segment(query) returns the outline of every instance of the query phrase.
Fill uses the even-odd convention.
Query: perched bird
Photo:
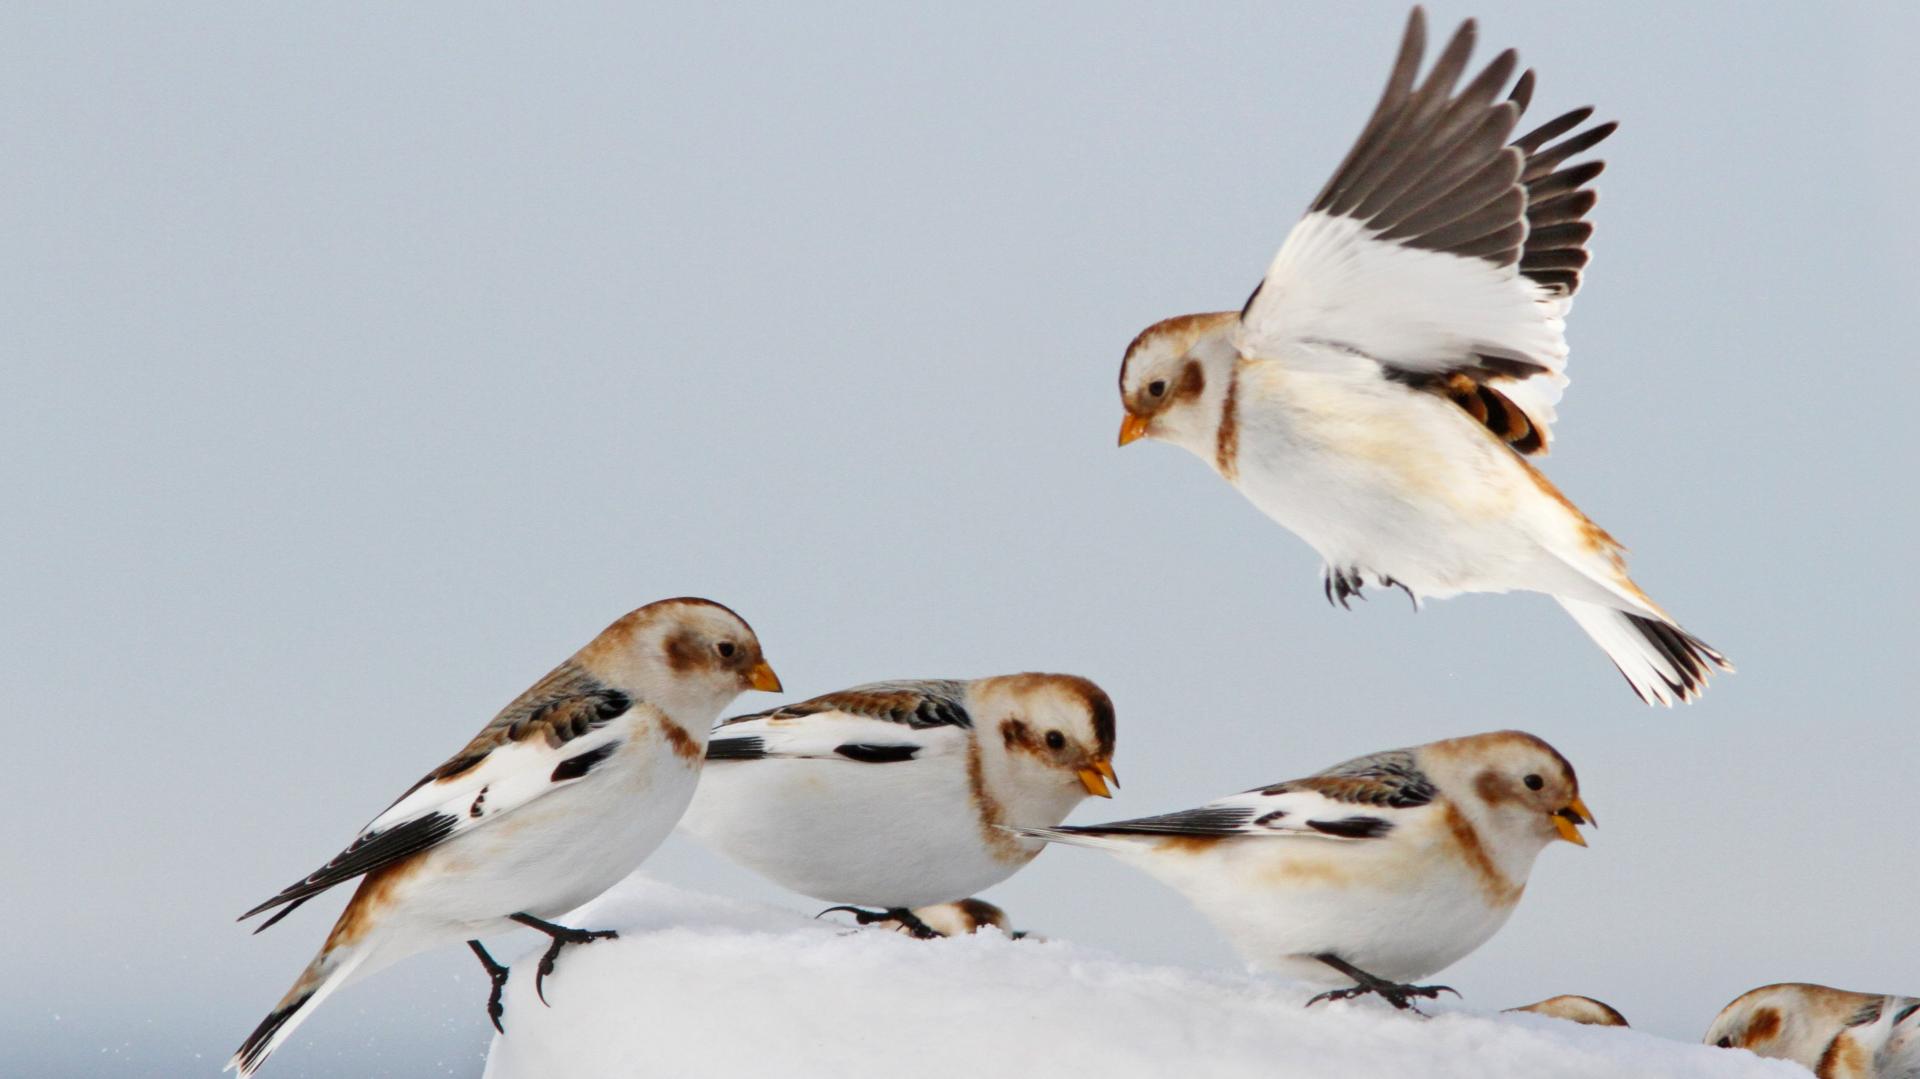
[[[916,908],[963,899],[1003,880],[1029,862],[1045,845],[1017,838],[999,825],[1056,825],[1088,795],[1110,796],[1116,717],[1108,696],[1092,682],[1072,675],[1028,673],[960,681],[894,681],[859,686],[722,723],[709,743],[707,772],[683,822],[685,829],[724,855],[790,889],[832,903],[877,908],[923,935],[937,935],[911,912]]]
[[[1508,1009],[1504,1011],[1530,1013],[1574,1022],[1585,1025],[1627,1027],[1629,1023],[1620,1012],[1605,1003],[1589,997],[1574,995],[1560,995],[1525,1006]]]
[[[1239,311],[1173,317],[1146,328],[1128,346],[1120,375],[1122,446],[1143,437],[1175,443],[1200,456],[1266,514],[1305,540],[1324,558],[1323,590],[1343,606],[1369,582],[1401,588],[1418,602],[1468,592],[1536,591],[1552,595],[1607,654],[1642,700],[1670,705],[1701,693],[1712,668],[1732,669],[1718,652],[1681,628],[1627,576],[1622,546],[1566,499],[1525,457],[1546,452],[1565,375],[1564,319],[1586,263],[1596,161],[1566,164],[1614,132],[1613,122],[1574,132],[1593,112],[1580,108],[1511,139],[1535,85],[1529,70],[1499,99],[1518,62],[1510,49],[1456,91],[1474,41],[1474,23],[1463,24],[1424,79],[1415,83],[1425,43],[1425,15],[1415,8],[1383,97],[1353,148],[1280,249],[1265,278]]]
[[[455,941],[467,941],[493,980],[488,1013],[499,1029],[507,974],[476,938],[523,925],[552,938],[535,976],[538,990],[563,946],[614,936],[614,932],[573,929],[549,921],[592,898],[636,868],[670,831],[693,794],[712,721],[743,689],[780,690],[752,629],[732,611],[708,600],[684,598],[656,602],[623,616],[502,710],[475,738],[381,813],[332,861],[241,917],[283,908],[259,928],[264,930],[318,893],[359,876],[362,880],[315,959],[226,1065],[248,1077],[326,997],[346,983],[409,955]]]
[[[1812,1070],[1819,1079],[1920,1079],[1920,998],[1850,992],[1813,984],[1785,983],[1756,988],[1735,999],[1715,1018],[1703,1041],[1725,1048],[1744,1048],[1761,1056],[1794,1061]]]
[[[1354,983],[1309,1001],[1378,994],[1398,1008],[1410,1008],[1412,997],[1432,997],[1447,987],[1410,985],[1469,954],[1498,930],[1518,903],[1537,854],[1556,838],[1586,845],[1576,826],[1590,822],[1572,766],[1545,741],[1523,732],[1503,730],[1360,757],[1310,776],[1248,791],[1176,813],[1091,826],[1019,829],[1028,836],[1105,850],[1182,892],[1253,965],[1307,981]]]
[[[834,907],[822,912],[851,911],[860,925],[875,925],[922,939],[941,938],[970,935],[985,929],[996,930],[1014,939],[1024,939],[1029,935],[1013,929],[1006,913],[998,906],[984,900],[971,898],[912,909],[910,921],[898,918],[894,913],[883,911],[866,911],[851,907]]]

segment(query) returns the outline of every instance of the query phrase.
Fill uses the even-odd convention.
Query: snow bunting
[[[1574,995],[1560,995],[1525,1006],[1507,1009],[1505,1011],[1537,1014],[1570,1021],[1586,1025],[1628,1027],[1629,1023],[1620,1012],[1605,1003],[1589,997]]]
[[[548,922],[592,898],[636,868],[670,831],[692,796],[713,720],[743,689],[780,690],[752,629],[732,611],[709,600],[684,598],[651,603],[622,617],[502,710],[475,738],[379,814],[333,861],[242,915],[242,920],[280,906],[263,930],[321,891],[359,876],[362,880],[320,951],[286,995],[227,1063],[244,1077],[251,1074],[327,996],[346,983],[407,956],[454,941],[467,941],[493,980],[488,1012],[498,1029],[506,972],[475,938],[522,924],[552,938],[536,974],[539,989],[563,945],[614,936],[611,931],[585,931]]]
[[[1537,854],[1556,838],[1586,845],[1576,826],[1590,822],[1572,766],[1545,741],[1523,732],[1503,730],[1357,758],[1313,775],[1229,796],[1192,810],[1092,826],[1020,829],[1032,837],[1105,850],[1181,891],[1253,965],[1309,981],[1355,983],[1313,998],[1313,1002],[1376,993],[1401,1009],[1444,988],[1406,984],[1447,967],[1489,939],[1517,906]]]
[[[724,855],[792,890],[829,902],[879,908],[909,926],[917,924],[912,909],[964,898],[1003,880],[1029,862],[1045,845],[1021,839],[999,825],[1054,826],[1088,795],[1110,796],[1116,719],[1109,697],[1091,681],[1070,675],[1029,673],[961,681],[894,681],[860,686],[722,723],[709,743],[707,771],[684,821],[685,829]]]
[[[1920,998],[1849,992],[1811,984],[1787,983],[1760,987],[1738,997],[1717,1016],[1703,1041],[1725,1048],[1744,1048],[1764,1057],[1790,1060],[1809,1068],[1821,1079],[1920,1079]]]
[[[1576,131],[1593,110],[1578,109],[1510,140],[1534,86],[1530,70],[1498,101],[1518,61],[1509,49],[1456,93],[1474,41],[1474,24],[1465,23],[1416,86],[1425,38],[1424,14],[1415,8],[1383,97],[1347,157],[1281,247],[1268,272],[1241,310],[1170,318],[1145,329],[1129,345],[1121,368],[1122,446],[1145,436],[1183,446],[1206,461],[1265,513],[1306,541],[1324,558],[1323,590],[1343,606],[1369,582],[1402,588],[1418,602],[1465,592],[1539,591],[1554,597],[1604,650],[1642,700],[1670,705],[1700,693],[1713,666],[1732,670],[1719,653],[1682,629],[1626,575],[1622,546],[1583,514],[1525,459],[1547,450],[1565,368],[1564,318],[1580,283],[1600,162],[1565,163],[1613,133],[1612,122]]]
[[[868,911],[850,906],[830,907],[821,914],[837,911],[851,912],[860,925],[875,925],[921,939],[942,938],[974,934],[984,929],[994,929],[1014,939],[1026,938],[1027,934],[1013,929],[1006,913],[996,905],[980,899],[971,898],[916,908],[910,911],[910,919],[901,919],[896,911]]]

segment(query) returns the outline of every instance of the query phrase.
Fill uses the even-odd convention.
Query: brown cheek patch
[[[1510,783],[1496,771],[1489,769],[1479,773],[1474,784],[1475,792],[1489,805],[1495,806],[1508,802],[1519,801]]]
[[[677,673],[684,674],[708,666],[706,651],[691,634],[679,633],[668,637],[662,648],[669,668]]]
[[[1205,377],[1198,361],[1190,360],[1184,364],[1179,382],[1172,397],[1184,401],[1197,399],[1205,389]]]
[[[1782,1025],[1782,1017],[1779,1011],[1773,1008],[1759,1008],[1754,1014],[1743,1035],[1743,1044],[1756,1044],[1770,1040],[1780,1032]]]
[[[1036,748],[1036,743],[1026,723],[1020,719],[1011,717],[1002,721],[1000,729],[1004,744],[1007,748],[1031,751]]]
[[[1507,879],[1488,854],[1477,831],[1455,806],[1449,803],[1445,805],[1445,822],[1456,845],[1479,879],[1482,889],[1490,904],[1500,908],[1517,902],[1523,889]]]
[[[658,717],[662,733],[675,755],[687,761],[699,761],[705,755],[694,738],[681,726],[663,714]]]

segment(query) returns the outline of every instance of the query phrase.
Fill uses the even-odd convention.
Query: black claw
[[[544,1005],[551,1007],[544,996],[543,979],[553,972],[558,955],[565,946],[571,944],[583,944],[605,939],[618,939],[618,932],[613,930],[584,930],[558,925],[521,912],[510,916],[514,920],[549,936],[551,941],[550,946],[543,955],[536,970],[536,994]]]
[[[923,940],[940,939],[941,935],[910,910],[905,908],[896,908],[887,912],[887,916],[899,922],[907,928],[913,937]]]
[[[1345,1000],[1369,994],[1378,995],[1398,1010],[1408,1010],[1422,1016],[1426,1014],[1413,1004],[1411,998],[1435,999],[1442,992],[1448,992],[1460,997],[1459,993],[1450,986],[1420,986],[1397,983],[1377,977],[1331,954],[1319,954],[1316,958],[1356,981],[1354,986],[1327,991],[1316,995],[1307,1002],[1307,1008],[1324,1000]]]

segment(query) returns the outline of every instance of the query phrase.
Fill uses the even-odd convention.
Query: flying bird
[[[1028,673],[975,679],[896,681],[863,685],[726,721],[714,733],[707,749],[708,768],[682,826],[710,847],[786,888],[831,903],[870,908],[926,937],[941,935],[913,914],[915,908],[961,900],[1002,881],[1032,860],[1045,845],[1006,832],[1000,825],[1054,826],[1088,795],[1107,797],[1114,781],[1115,712],[1107,694],[1084,677]]]
[[[508,705],[461,750],[425,776],[376,818],[334,859],[241,917],[282,908],[258,928],[264,930],[322,891],[358,877],[361,882],[312,962],[226,1065],[249,1077],[325,998],[347,983],[414,953],[466,940],[492,979],[488,1015],[501,1030],[501,996],[509,970],[491,957],[477,938],[523,925],[551,938],[534,978],[539,991],[563,946],[612,937],[613,931],[572,928],[550,921],[590,900],[637,867],[669,833],[693,794],[713,720],[744,689],[780,690],[752,629],[732,611],[708,600],[685,598],[659,601],[626,614]]]
[[[1793,1061],[1811,1070],[1818,1079],[1920,1079],[1920,998],[1853,992],[1805,983],[1782,983],[1756,988],[1735,999],[1714,1020],[1703,1040],[1718,1047],[1746,1049],[1764,1057]]]
[[[1345,984],[1308,1002],[1376,994],[1401,1010],[1448,988],[1410,984],[1456,962],[1486,941],[1503,925],[1520,900],[1537,855],[1555,839],[1586,846],[1578,827],[1591,821],[1572,766],[1545,741],[1520,731],[1499,731],[1359,757],[1309,776],[1247,791],[1180,812],[1089,826],[1018,829],[1035,838],[1103,850],[1180,891],[1255,966],[1309,982]]]
[[[1465,22],[1421,80],[1425,14],[1415,7],[1384,94],[1351,150],[1278,251],[1265,277],[1240,310],[1175,317],[1150,325],[1129,344],[1120,373],[1121,446],[1144,437],[1174,443],[1201,457],[1267,515],[1302,538],[1324,559],[1323,593],[1344,607],[1369,584],[1405,590],[1416,602],[1468,592],[1534,591],[1553,596],[1610,658],[1642,701],[1667,705],[1699,695],[1714,667],[1733,670],[1722,655],[1682,628],[1628,577],[1622,545],[1577,508],[1527,460],[1547,451],[1568,357],[1563,324],[1587,262],[1597,160],[1571,162],[1615,131],[1613,122],[1584,127],[1593,110],[1577,109],[1513,138],[1536,82],[1528,70],[1503,94],[1518,63],[1506,50],[1461,87],[1476,29]]]

